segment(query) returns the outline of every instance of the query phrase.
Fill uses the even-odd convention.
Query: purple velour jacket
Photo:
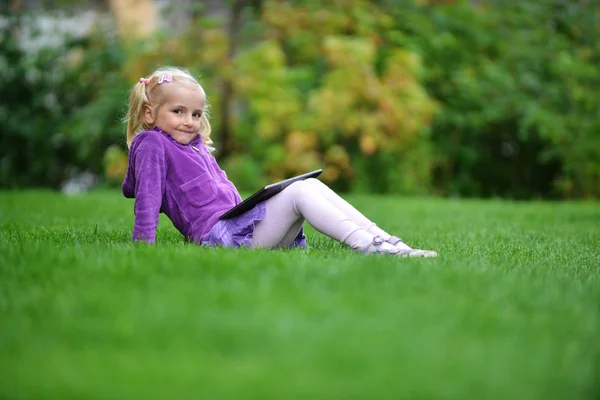
[[[134,209],[135,219],[132,237],[134,241],[139,240],[155,244],[156,232],[160,211],[166,214],[175,226],[187,239],[200,244],[202,239],[219,220],[219,216],[242,201],[238,191],[210,153],[199,136],[187,145],[178,144],[170,135],[156,127],[151,130],[140,132],[132,141],[129,152],[129,162],[126,176],[122,185],[122,190],[125,197],[135,199]]]

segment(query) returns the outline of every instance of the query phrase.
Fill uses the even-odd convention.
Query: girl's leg
[[[379,236],[384,240],[389,242],[401,248],[409,248],[398,238],[389,234],[380,228],[373,222],[371,221],[354,207],[318,179],[310,178],[305,181],[316,191],[324,197],[359,226],[375,236]]]
[[[387,243],[380,244],[373,246],[375,236],[357,224],[319,193],[315,190],[313,185],[302,180],[291,185],[280,193],[266,201],[266,214],[264,219],[256,224],[252,242],[253,247],[281,247],[289,245],[297,234],[302,224],[305,220],[317,230],[326,235],[357,250],[376,251],[394,251],[395,247]]]

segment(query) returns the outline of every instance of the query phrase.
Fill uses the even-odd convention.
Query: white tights
[[[296,182],[266,201],[266,213],[264,219],[256,224],[251,246],[269,248],[286,247],[290,245],[300,230],[305,220],[318,231],[357,250],[366,249],[373,241],[374,236],[379,235],[385,240],[389,239],[390,235],[383,231],[351,205],[344,200],[319,180],[312,178],[302,181]]]

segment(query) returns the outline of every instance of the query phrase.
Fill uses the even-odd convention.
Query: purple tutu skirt
[[[238,247],[243,246],[250,247],[256,223],[264,219],[265,213],[265,201],[259,203],[250,210],[239,216],[229,219],[219,221],[201,241],[201,245],[214,246]],[[290,247],[306,247],[306,238],[302,228],[295,239],[290,245]]]

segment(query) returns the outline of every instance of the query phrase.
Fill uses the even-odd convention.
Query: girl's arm
[[[135,172],[135,200],[134,209],[135,217],[133,233],[132,237],[134,241],[143,241],[154,244],[159,217],[163,196],[165,190],[166,170],[166,162],[164,149],[160,140],[154,140],[153,136],[149,135],[142,140],[135,150],[134,158]]]

